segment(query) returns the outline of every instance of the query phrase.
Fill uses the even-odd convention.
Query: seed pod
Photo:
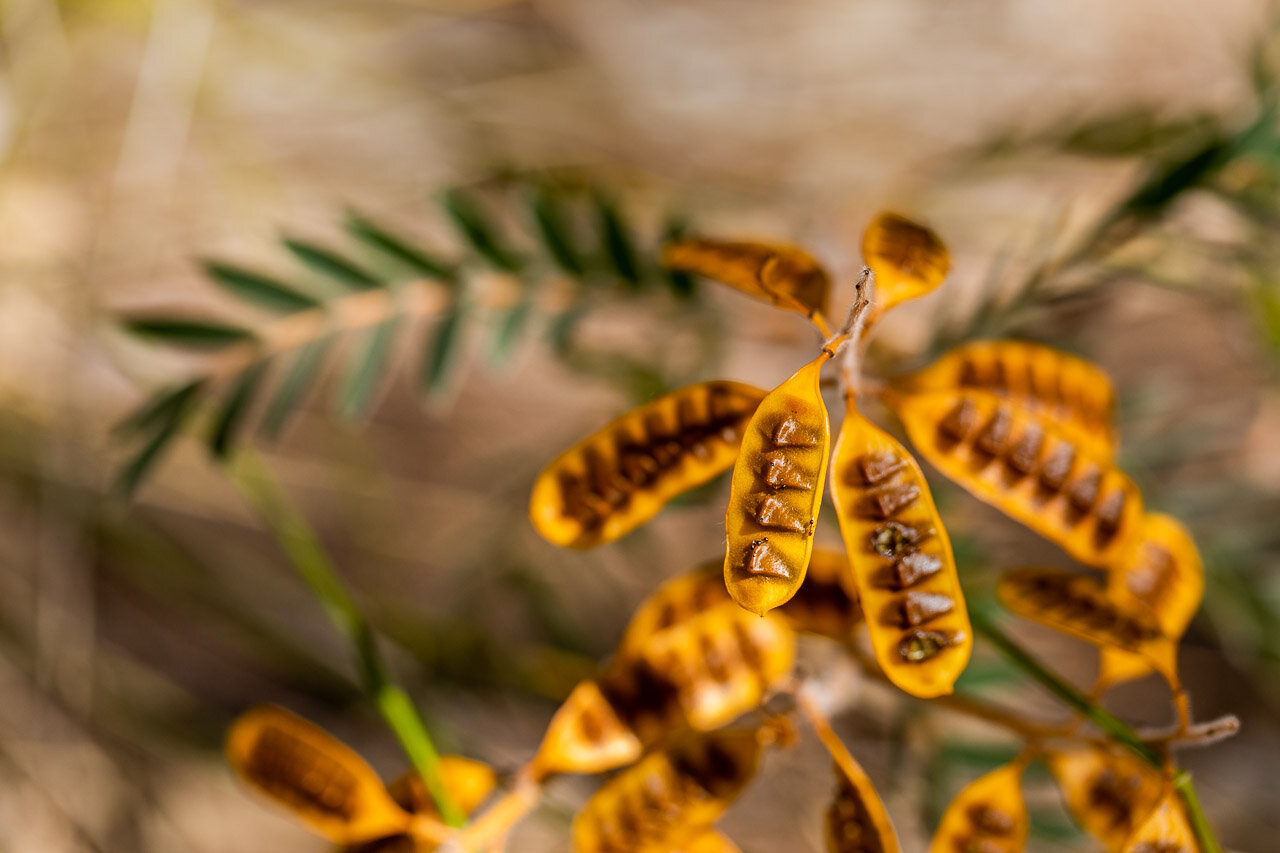
[[[814,258],[795,246],[745,242],[731,242],[706,239],[689,239],[667,245],[663,252],[663,264],[672,269],[698,274],[721,282],[779,307],[797,311],[819,323],[826,314],[830,285],[829,277],[825,270]]]
[[[1108,578],[1107,595],[1122,608],[1150,612],[1165,638],[1175,642],[1181,638],[1200,603],[1204,589],[1203,563],[1194,542],[1184,527],[1174,518],[1160,514],[1148,514],[1143,521],[1140,541],[1129,564]],[[1143,658],[1119,650],[1104,648],[1101,654],[1099,686],[1109,686],[1145,675],[1152,668]]]
[[[899,303],[927,294],[940,285],[950,268],[949,253],[934,232],[897,214],[885,212],[879,215],[864,232],[862,250],[865,263],[871,268],[875,276],[877,299],[872,320]]]
[[[1046,754],[1047,763],[1062,792],[1068,809],[1078,824],[1097,839],[1109,853],[1120,853],[1138,825],[1153,809],[1160,797],[1162,780],[1158,771],[1134,756],[1122,750],[1087,747],[1064,752],[1050,752]]]
[[[638,760],[645,747],[604,694],[598,681],[586,680],[577,685],[552,718],[537,752],[527,768],[528,775],[536,781],[561,773],[600,773]]]
[[[1200,853],[1200,848],[1176,790],[1167,783],[1157,805],[1141,823],[1123,848],[1123,853]]]
[[[719,475],[734,463],[745,425],[766,393],[743,383],[715,381],[685,387],[629,412],[559,456],[539,476],[533,488],[529,513],[536,530],[548,541],[565,547],[586,548],[615,540],[647,521],[674,497]]]
[[[1040,344],[1011,340],[973,342],[953,348],[927,368],[894,383],[912,394],[963,390],[971,388],[994,392],[1009,398],[1021,406],[1051,419],[1075,438],[1078,444],[1088,447],[1098,455],[1110,458],[1117,448],[1113,423],[1115,403],[1113,389],[1106,373],[1090,362]]]
[[[683,849],[682,853],[741,853],[740,849],[731,839],[717,832],[707,832],[692,841]]]
[[[959,851],[982,853],[1020,853],[1025,849],[1028,827],[1028,819],[1021,789],[1021,778],[1025,762],[1015,761],[981,777],[960,791],[946,811],[929,849],[931,853],[955,853]]]
[[[1107,597],[1103,584],[1096,577],[1075,572],[1053,569],[1028,568],[1005,572],[998,583],[997,593],[1003,604],[1013,612],[1044,625],[1072,635],[1102,648],[1116,648],[1140,655],[1172,680],[1176,671],[1176,645],[1161,634],[1159,627],[1150,614],[1133,608],[1123,608]]]
[[[900,846],[886,809],[865,772],[846,750],[842,761],[840,756],[835,763],[837,786],[836,794],[826,814],[827,849],[829,853],[900,853]]]
[[[232,768],[251,786],[287,808],[323,836],[338,844],[352,844],[399,834],[409,829],[411,816],[394,801],[375,772],[355,752],[317,726],[281,708],[266,706],[250,710],[236,720],[227,736],[226,753]]]
[[[440,847],[438,839],[447,835],[450,830],[440,819],[435,802],[416,773],[409,773],[394,781],[387,789],[392,798],[415,818],[408,833],[390,836],[370,842],[343,848],[344,853],[432,853]],[[481,762],[455,756],[440,756],[438,768],[441,780],[456,806],[465,814],[470,815],[490,796],[496,784],[496,776],[492,768]],[[428,827],[433,830],[430,838],[422,830]]]
[[[729,594],[744,608],[761,616],[790,599],[802,584],[813,547],[813,540],[828,460],[830,429],[819,385],[821,367],[831,355],[829,349],[768,394],[748,423],[734,471],[726,520],[727,542],[724,575]]]
[[[991,392],[972,389],[968,391],[902,395],[891,393],[885,397],[904,423],[913,444],[935,468],[968,491],[1062,547],[1073,558],[1098,568],[1112,568],[1124,563],[1136,538],[1143,515],[1141,495],[1130,479],[1107,459],[1090,451],[1048,417],[1027,410]]]
[[[587,803],[575,819],[573,828],[574,848],[577,853],[655,853],[680,850],[705,835],[756,773],[762,744],[769,739],[758,730],[740,730],[698,735],[680,742],[668,750],[653,753],[605,783]]]
[[[896,440],[858,413],[851,400],[833,453],[832,496],[877,661],[894,684],[917,697],[928,698],[949,693],[970,658],[972,634],[948,536],[935,507],[926,480],[914,459]]]

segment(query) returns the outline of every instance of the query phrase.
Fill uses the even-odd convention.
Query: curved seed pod
[[[1154,618],[1162,634],[1171,641],[1179,641],[1199,606],[1204,590],[1203,562],[1191,536],[1176,518],[1160,514],[1149,514],[1144,518],[1140,541],[1129,564],[1108,578],[1107,596],[1122,607],[1148,611]],[[1152,667],[1141,657],[1114,649],[1103,648],[1101,656],[1099,684],[1107,686],[1144,676]]]
[[[375,841],[343,848],[344,853],[433,853],[441,845],[434,839],[447,836],[450,830],[439,818],[435,803],[417,773],[407,773],[386,787],[388,792],[397,803],[414,817],[414,824],[407,833],[379,839]],[[484,763],[456,756],[441,756],[439,762],[440,777],[452,800],[464,814],[470,815],[489,797],[496,785],[496,773]],[[422,830],[428,827],[433,830],[430,838]]]
[[[1107,597],[1103,584],[1095,577],[1071,571],[1052,569],[1028,568],[1005,572],[998,583],[997,594],[1003,604],[1015,613],[1103,648],[1111,647],[1141,655],[1172,681],[1176,673],[1176,645],[1161,634],[1159,627],[1150,614],[1133,608],[1123,608]]]
[[[537,531],[549,541],[565,547],[586,548],[615,540],[652,518],[674,497],[719,475],[734,463],[746,423],[766,393],[760,389],[737,382],[713,381],[685,387],[629,412],[566,451],[543,470],[534,484],[528,513]]]
[[[1020,407],[994,393],[972,389],[963,391],[909,395],[886,394],[886,399],[902,420],[914,445],[935,468],[969,492],[1059,545],[1076,560],[1102,569],[1123,565],[1137,536],[1143,515],[1141,495],[1130,479],[1107,459],[1092,452],[1051,419]]]
[[[756,773],[763,743],[769,739],[758,730],[716,732],[688,738],[668,750],[653,753],[605,783],[576,816],[573,828],[574,849],[579,853],[657,853],[682,849],[704,836]]]
[[[949,693],[968,661],[972,646],[972,634],[949,540],[919,466],[901,444],[858,413],[851,400],[834,452],[831,492],[877,661],[894,684],[917,697],[928,698]]]
[[[873,308],[875,318],[900,303],[927,294],[941,284],[950,268],[949,253],[938,237],[929,229],[897,214],[885,212],[879,215],[864,232],[862,250],[864,261],[875,275],[877,303]]]
[[[925,393],[973,388],[996,392],[1013,400],[1021,406],[1049,417],[1100,456],[1112,457],[1117,446],[1113,425],[1115,401],[1110,379],[1099,367],[1081,358],[1035,343],[1013,340],[976,341],[955,347],[923,370],[894,382],[911,393]]]
[[[1021,853],[1025,848],[1028,829],[1028,819],[1021,789],[1021,778],[1025,763],[1015,761],[979,778],[963,789],[948,807],[929,848],[930,853],[955,853],[959,851],[982,853]]]
[[[314,724],[278,707],[266,706],[250,710],[236,720],[227,736],[226,753],[230,765],[251,786],[290,810],[320,834],[337,844],[352,844],[402,833],[408,829],[412,818],[394,801],[375,772],[354,751]]]
[[[639,758],[644,748],[638,737],[620,717],[595,680],[588,680],[578,684],[553,717],[536,754],[528,766],[528,774],[536,781],[557,773],[599,773],[631,763]]]
[[[819,323],[827,311],[830,282],[827,272],[812,256],[794,246],[748,242],[730,242],[702,238],[684,240],[665,246],[663,253],[663,264],[669,268],[697,274],[716,280],[780,307],[797,311]]]
[[[865,772],[845,750],[844,760],[838,757],[835,764],[837,783],[836,795],[826,813],[827,848],[830,853],[900,853],[900,846],[886,809]]]
[[[761,616],[791,598],[803,582],[810,556],[828,460],[830,428],[819,385],[821,367],[833,354],[828,349],[767,395],[748,423],[733,474],[730,499],[726,515],[727,547],[724,568],[725,583],[732,597],[744,608]]]
[[[1123,853],[1199,853],[1200,849],[1178,794],[1172,785],[1166,784],[1165,789],[1157,805],[1137,828],[1128,842],[1123,848]]]
[[[1047,763],[1062,792],[1068,809],[1078,824],[1098,840],[1109,853],[1120,853],[1140,822],[1156,805],[1161,793],[1162,779],[1158,771],[1140,759],[1124,751],[1090,747],[1046,754]]]

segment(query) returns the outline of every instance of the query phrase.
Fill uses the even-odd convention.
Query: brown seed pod
[[[791,598],[802,584],[811,554],[828,458],[830,429],[819,385],[821,367],[833,354],[827,349],[823,353],[767,395],[746,427],[741,451],[735,464],[726,519],[727,543],[723,577],[731,597],[746,609],[761,616]]]
[[[1056,569],[1027,568],[1006,572],[999,581],[997,593],[1002,603],[1013,612],[1052,628],[1072,635],[1102,648],[1116,648],[1140,655],[1171,681],[1176,678],[1176,645],[1161,634],[1159,626],[1149,613],[1133,608],[1123,608],[1108,597],[1101,581],[1094,576]]]
[[[1116,450],[1116,436],[1113,426],[1115,402],[1113,389],[1106,373],[1090,362],[1040,344],[1010,340],[974,342],[955,347],[925,369],[893,383],[912,394],[953,391],[971,388],[994,392],[1007,397],[1023,407],[1048,417],[1097,455],[1110,458]]]
[[[1027,813],[1021,789],[1021,777],[1026,764],[1022,761],[1015,761],[981,777],[963,789],[947,809],[929,848],[930,853],[1020,853],[1025,849],[1028,827]]]
[[[963,391],[900,395],[892,392],[884,396],[904,423],[913,444],[937,470],[979,498],[1056,543],[1077,560],[1103,569],[1123,565],[1139,532],[1143,512],[1141,496],[1133,482],[1110,461],[1081,444],[1053,420],[1024,408],[992,392],[971,389]]]
[[[1163,636],[1172,642],[1180,640],[1202,599],[1204,588],[1203,562],[1192,538],[1179,521],[1167,515],[1149,513],[1143,521],[1139,543],[1128,564],[1108,577],[1107,596],[1123,609],[1149,612],[1158,625]],[[1144,658],[1120,650],[1104,648],[1101,654],[1099,686],[1104,687],[1140,677],[1150,671],[1151,666]]]
[[[669,749],[653,753],[605,783],[576,816],[573,828],[574,848],[577,853],[654,853],[685,850],[689,844],[708,844],[701,840],[756,773],[763,744],[770,738],[759,730],[738,730],[696,735],[683,740]]]
[[[1067,751],[1046,753],[1046,760],[1062,792],[1068,809],[1078,824],[1098,840],[1109,853],[1121,853],[1138,825],[1158,803],[1162,788],[1162,779],[1158,771],[1145,762],[1122,750],[1087,747]]]
[[[1122,853],[1200,853],[1200,849],[1179,796],[1171,784],[1167,784],[1155,808],[1146,816],[1122,849]]]
[[[394,801],[375,772],[353,750],[313,724],[279,707],[265,706],[248,711],[237,719],[228,734],[226,753],[229,763],[246,783],[290,810],[322,836],[338,844],[353,844],[405,833],[411,824],[410,815]]]
[[[663,264],[670,268],[698,274],[721,282],[780,307],[801,312],[823,328],[830,288],[829,277],[823,267],[807,253],[794,246],[746,242],[731,242],[706,239],[689,239],[667,245],[663,252]]]
[[[673,497],[709,481],[730,467],[736,459],[744,428],[766,392],[743,383],[712,381],[689,386],[657,399],[626,414],[569,449],[544,469],[533,486],[529,512],[534,526],[546,540],[565,547],[586,548],[619,539],[658,513]]]
[[[832,496],[877,661],[894,684],[917,697],[928,698],[949,693],[970,658],[972,634],[948,536],[935,507],[926,481],[915,459],[898,442],[858,413],[851,398],[833,455]]]
[[[873,319],[900,303],[927,294],[941,284],[950,268],[949,253],[938,237],[929,229],[897,214],[885,212],[879,215],[864,232],[862,250],[865,263],[875,274],[877,302],[873,307]]]

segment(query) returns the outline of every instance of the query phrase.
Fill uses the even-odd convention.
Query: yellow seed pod
[[[756,773],[764,737],[756,730],[714,732],[691,737],[664,751],[655,752],[605,783],[576,816],[573,828],[574,850],[578,853],[663,853],[684,848],[700,841]]]
[[[278,707],[266,706],[250,710],[236,720],[228,734],[225,754],[234,770],[251,786],[290,810],[318,833],[338,844],[353,844],[403,833],[411,823],[410,815],[393,800],[375,771],[348,747],[314,724]]]
[[[950,269],[949,253],[938,237],[929,229],[897,214],[885,212],[879,215],[864,232],[862,251],[865,263],[875,274],[877,300],[873,308],[872,320],[898,304],[927,294],[940,285]]]
[[[1021,778],[1025,765],[1022,761],[1015,761],[981,777],[962,789],[946,810],[929,849],[930,853],[955,853],[959,851],[980,851],[984,853],[1021,853],[1025,848],[1028,829],[1028,819],[1021,788]]]
[[[744,608],[761,616],[789,600],[802,585],[811,554],[828,460],[830,428],[819,385],[821,366],[833,355],[826,351],[767,395],[745,428],[741,452],[734,466],[730,499],[726,515],[727,546],[724,567],[725,584],[733,598]]]
[[[1014,613],[1071,635],[1102,648],[1115,648],[1141,655],[1173,683],[1176,678],[1176,644],[1161,634],[1158,625],[1149,613],[1132,608],[1124,608],[1108,598],[1103,583],[1095,576],[1059,569],[1026,568],[1003,573],[997,587],[997,594],[1003,604]]]
[[[679,853],[741,853],[740,849],[732,840],[717,832],[707,832],[687,844]]]
[[[1171,784],[1167,784],[1157,805],[1145,818],[1122,849],[1122,853],[1200,853],[1200,848],[1179,796]]]
[[[837,784],[836,794],[826,814],[827,853],[900,853],[899,842],[886,809],[865,772],[845,750],[844,756],[838,756],[835,764]]]
[[[747,242],[732,242],[707,239],[689,239],[666,245],[663,252],[663,264],[669,268],[693,273],[713,279],[780,307],[797,311],[812,319],[821,326],[826,313],[830,288],[830,279],[824,268],[811,256],[794,246]]]
[[[683,624],[701,614],[722,606],[737,606],[729,596],[724,584],[721,562],[716,560],[663,583],[638,606],[626,628],[617,650],[618,658],[639,656],[652,637],[669,629]]]
[[[1158,771],[1142,760],[1123,750],[1087,747],[1061,752],[1053,751],[1046,754],[1046,761],[1062,792],[1068,809],[1078,824],[1098,840],[1109,853],[1120,853],[1139,824],[1154,808],[1160,797],[1163,781]]]
[[[463,814],[471,814],[487,799],[496,787],[497,778],[493,769],[485,763],[464,757],[446,755],[439,758],[439,776],[452,801]],[[388,785],[388,791],[395,801],[413,815],[437,815],[438,811],[434,800],[417,773],[407,773]]]
[[[927,368],[894,383],[914,394],[950,391],[972,388],[995,392],[1008,397],[1023,407],[1052,419],[1097,455],[1111,457],[1116,450],[1116,437],[1113,425],[1115,400],[1109,376],[1097,366],[1085,360],[1040,344],[1012,340],[975,341],[953,348]]]
[[[832,496],[877,661],[894,684],[914,696],[930,698],[949,693],[968,661],[972,646],[972,634],[950,543],[919,465],[900,443],[859,414],[851,400],[833,453]]]
[[[1076,560],[1101,568],[1116,568],[1127,559],[1143,519],[1141,494],[1131,480],[1105,457],[1099,456],[1050,418],[1028,410],[992,392],[970,389],[964,391],[901,395],[888,393],[886,399],[901,419],[915,448],[940,472],[979,498],[1059,545]]]
[[[656,515],[672,498],[719,475],[734,463],[745,425],[766,393],[760,389],[737,382],[713,381],[689,386],[657,399],[626,414],[569,449],[544,469],[533,486],[529,511],[534,526],[546,540],[564,547],[587,548],[618,539]]]
[[[1145,610],[1152,615],[1164,636],[1171,641],[1178,642],[1200,604],[1204,589],[1204,572],[1202,559],[1191,536],[1177,519],[1161,514],[1149,514],[1144,518],[1139,542],[1129,563],[1108,577],[1107,596],[1123,608]],[[1151,670],[1151,666],[1144,658],[1115,649],[1103,649],[1101,655],[1099,686],[1108,686],[1141,677]]]
[[[528,775],[537,781],[558,773],[599,773],[628,764],[639,758],[643,751],[643,745],[627,723],[622,720],[595,680],[588,680],[579,684],[552,718],[538,751],[527,769]]]

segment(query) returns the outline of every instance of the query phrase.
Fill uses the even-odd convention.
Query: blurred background
[[[938,293],[898,310],[878,328],[872,362],[884,374],[918,367],[948,341],[997,333],[1031,337],[1086,355],[1114,375],[1121,403],[1122,462],[1154,508],[1175,513],[1195,532],[1209,570],[1206,598],[1181,650],[1198,719],[1235,712],[1245,724],[1235,740],[1182,754],[1225,846],[1237,851],[1275,848],[1280,748],[1280,261],[1280,127],[1274,119],[1273,10],[1253,0],[951,2],[798,0],[0,0],[0,851],[326,850],[326,844],[237,786],[220,755],[222,733],[235,713],[274,701],[315,720],[354,746],[389,779],[405,769],[396,744],[358,693],[347,651],[205,443],[198,417],[170,440],[131,500],[112,487],[139,449],[111,428],[160,389],[229,370],[224,356],[183,352],[127,333],[119,318],[159,311],[259,328],[273,318],[212,286],[197,259],[222,258],[284,278],[301,276],[281,237],[345,248],[345,212],[352,207],[448,257],[468,251],[441,205],[444,190],[463,187],[520,253],[536,256],[526,200],[538,186],[609,204],[650,266],[671,215],[701,234],[797,242],[836,274],[836,306],[849,298],[863,226],[885,206],[926,220],[952,249],[953,275]],[[540,282],[517,335],[503,333],[509,275],[478,269],[472,309],[453,324],[449,371],[423,400],[416,355],[439,322],[430,311],[393,344],[350,418],[331,406],[362,332],[339,336],[312,389],[276,441],[245,437],[315,527],[386,641],[386,651],[442,746],[512,770],[530,756],[555,705],[608,654],[634,604],[659,582],[722,549],[724,482],[698,492],[619,544],[568,554],[538,539],[525,518],[528,490],[540,467],[571,443],[656,390],[716,376],[772,387],[810,357],[815,339],[804,322],[725,290],[570,286],[548,263],[514,278]],[[839,726],[884,793],[908,850],[923,850],[930,826],[957,788],[1016,749],[992,732],[866,684]],[[770,757],[763,776],[722,825],[746,852],[821,850],[829,763],[810,742]],[[945,483],[936,484],[973,600],[982,602],[999,570],[1030,562],[1066,564],[1062,554]],[[570,817],[596,781],[560,780],[512,841],[516,851],[566,850]],[[1042,774],[1033,774],[1034,850],[1088,850]],[[1060,711],[989,654],[978,654],[969,685],[1052,716]],[[1011,622],[1013,630],[1059,670],[1087,686],[1096,656],[1079,644]],[[1164,687],[1150,679],[1117,691],[1107,705],[1137,724],[1171,720]],[[811,672],[837,666],[830,649],[806,648]],[[838,542],[829,512],[819,536]],[[559,338],[572,311],[574,346]]]

